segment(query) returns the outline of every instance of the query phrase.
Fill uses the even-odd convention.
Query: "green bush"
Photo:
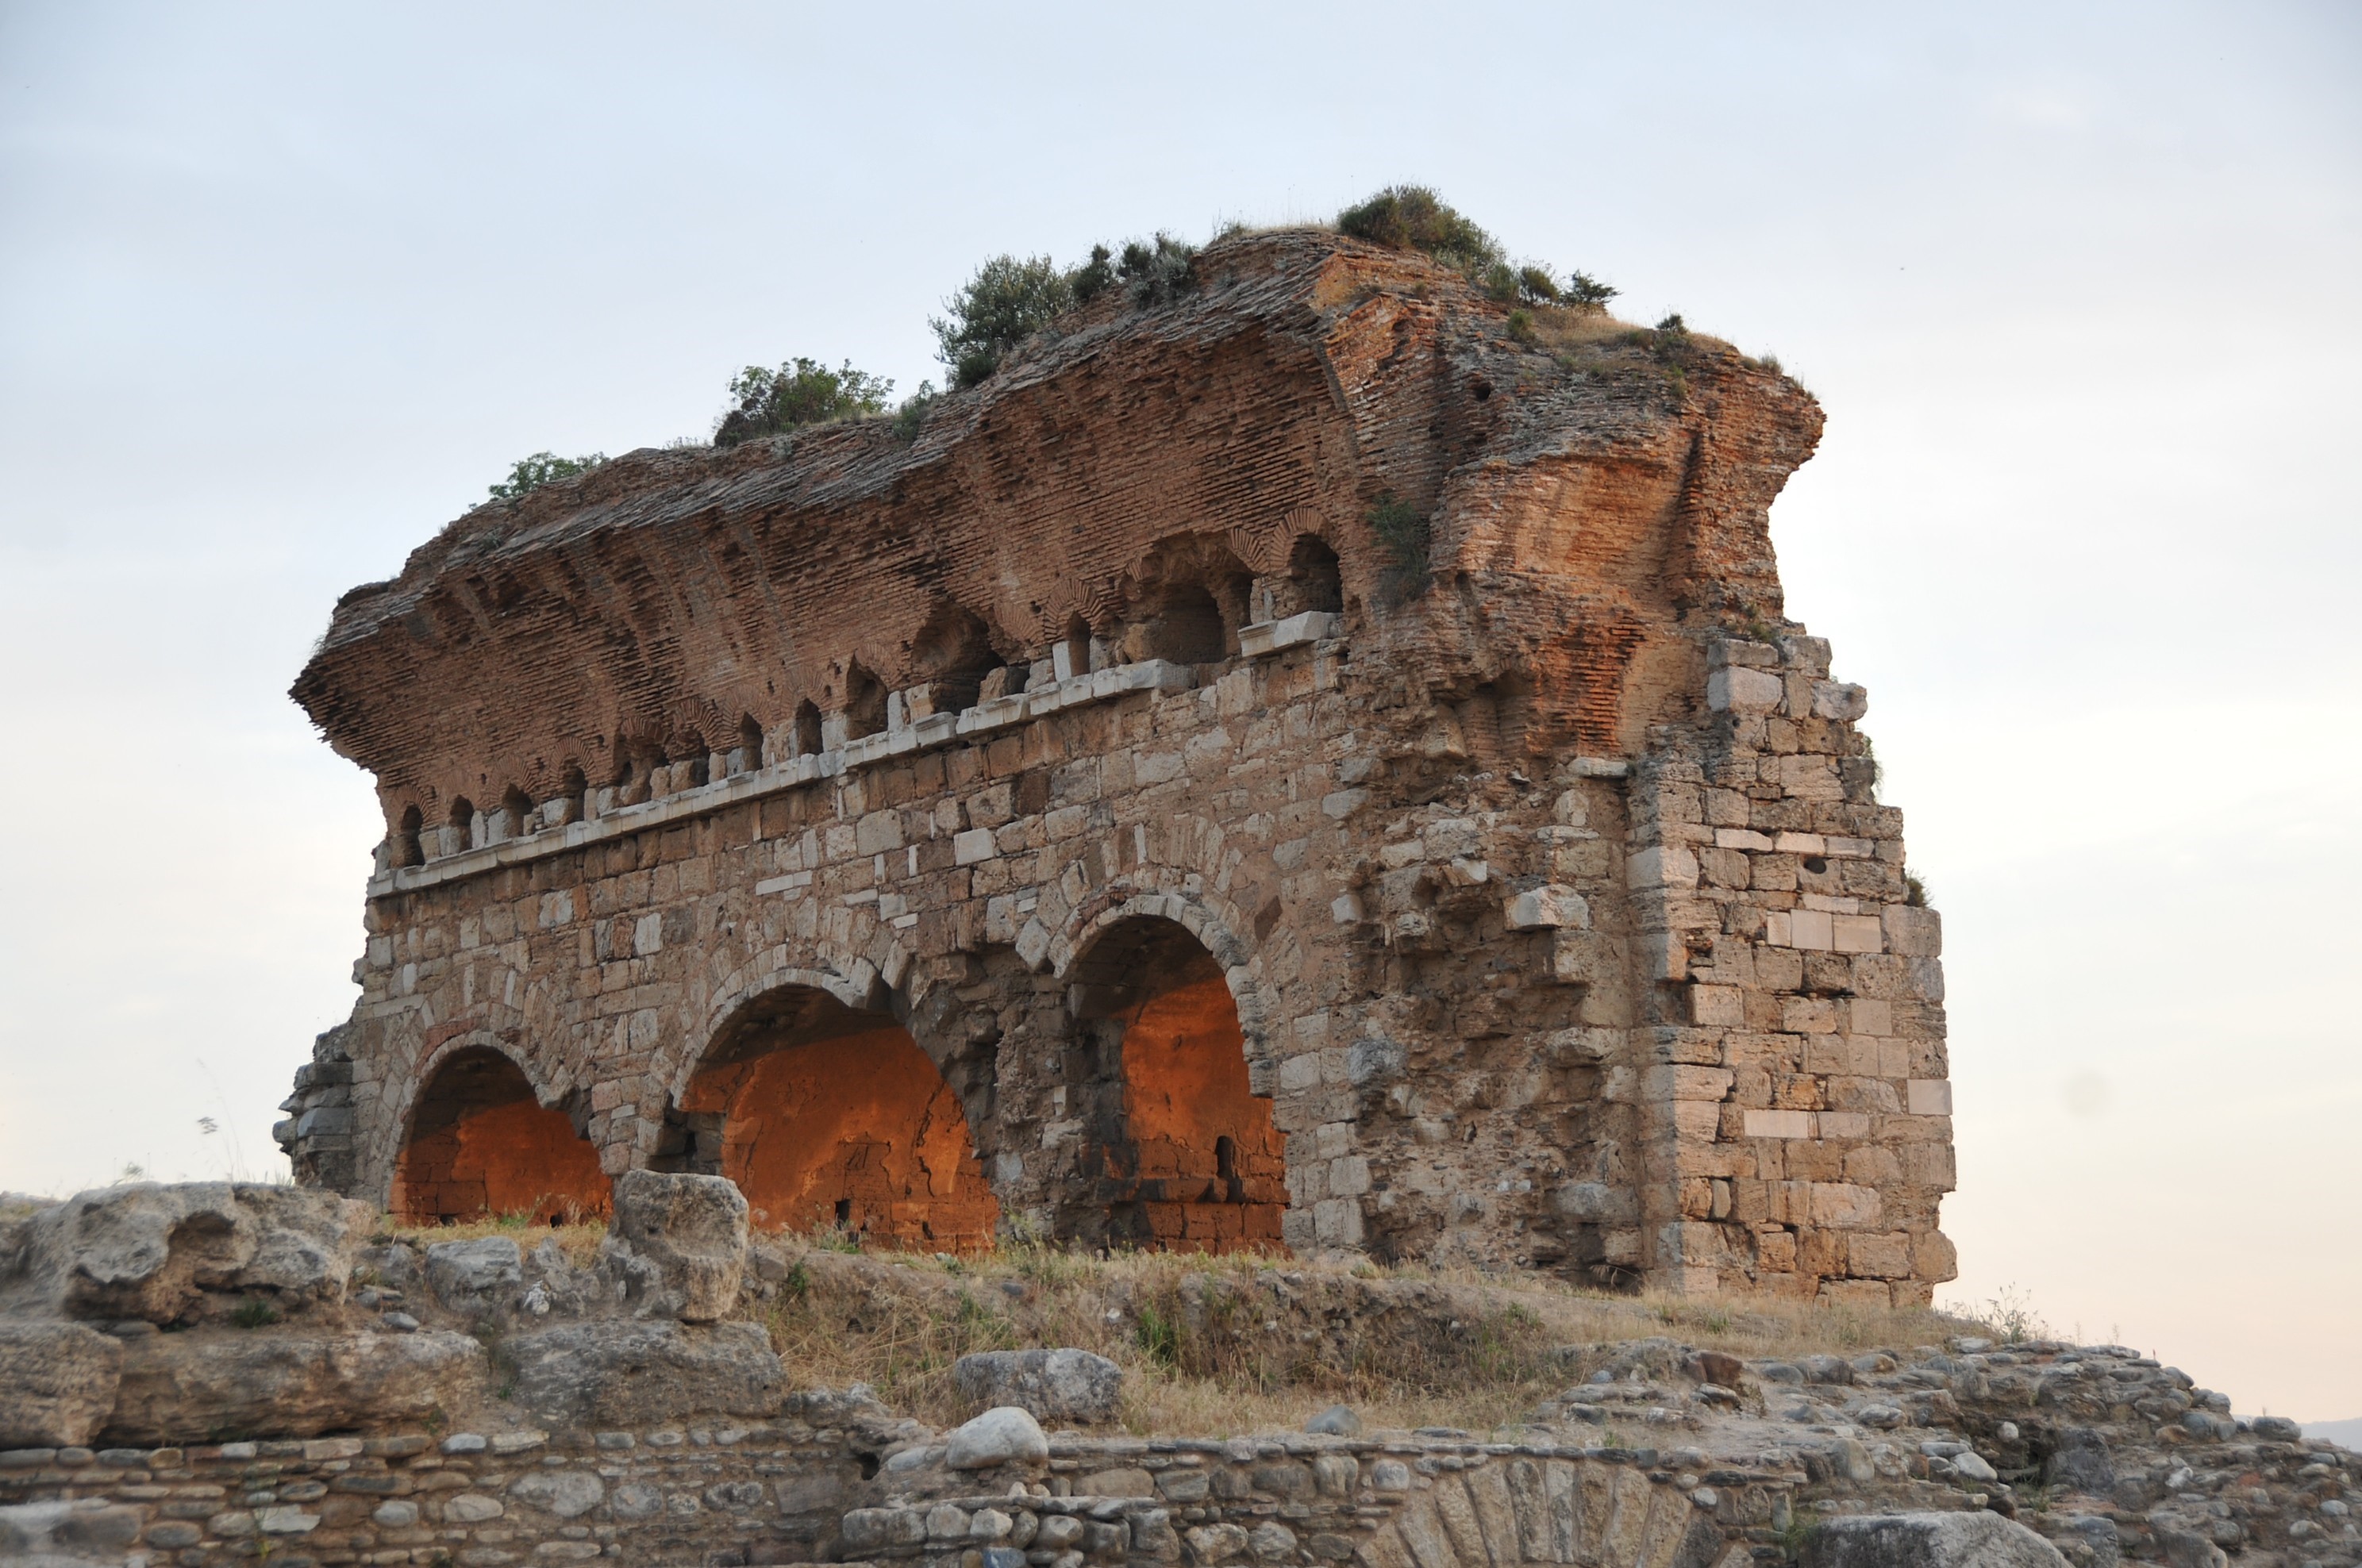
[[[1169,303],[1188,286],[1196,248],[1160,231],[1151,243],[1135,240],[1126,244],[1117,271],[1126,284],[1133,304],[1143,307]]]
[[[1560,297],[1563,303],[1580,309],[1601,310],[1620,292],[1616,287],[1598,282],[1579,270],[1572,273],[1568,283],[1561,292]]]
[[[1524,307],[1511,310],[1507,321],[1507,334],[1513,340],[1524,345],[1531,345],[1539,341],[1531,312]]]
[[[930,319],[938,341],[938,356],[949,372],[953,387],[974,387],[992,375],[1007,354],[1076,302],[1074,281],[1046,256],[1021,259],[1006,253],[984,263],[967,284],[944,302],[948,315]]]
[[[898,406],[894,416],[896,436],[906,444],[915,441],[934,404],[941,396],[931,381],[922,381],[916,392]]]
[[[750,365],[731,381],[730,392],[735,405],[724,414],[714,435],[714,446],[725,447],[811,425],[883,414],[893,382],[855,369],[848,360],[833,370],[810,358],[799,357],[775,370]]]
[[[1537,264],[1529,264],[1519,268],[1517,274],[1518,295],[1523,302],[1529,304],[1554,303],[1561,298],[1561,291],[1555,279],[1547,268]]]
[[[1103,244],[1093,245],[1088,261],[1068,271],[1068,282],[1077,305],[1087,304],[1114,284],[1117,277],[1109,248]]]
[[[1382,494],[1365,518],[1389,564],[1385,578],[1387,587],[1398,598],[1413,597],[1428,585],[1430,567],[1431,529],[1428,517],[1391,493]]]
[[[572,458],[562,458],[544,450],[516,461],[505,480],[489,486],[489,494],[493,500],[514,501],[549,482],[584,473],[608,460],[602,452]]]
[[[1441,201],[1433,189],[1418,185],[1389,186],[1363,203],[1341,211],[1335,225],[1341,234],[1393,248],[1419,250],[1478,281],[1507,260],[1498,244],[1485,230]]]

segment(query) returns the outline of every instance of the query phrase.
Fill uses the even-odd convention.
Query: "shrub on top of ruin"
[[[1532,314],[1529,309],[1519,308],[1511,311],[1506,324],[1508,336],[1516,342],[1531,346],[1539,340]]]
[[[1126,243],[1116,272],[1125,282],[1132,304],[1143,307],[1167,304],[1188,287],[1196,248],[1160,230],[1150,243],[1137,240]]]
[[[1366,521],[1388,563],[1384,581],[1390,594],[1398,600],[1413,597],[1425,589],[1429,582],[1431,530],[1428,517],[1390,492],[1382,495],[1366,514]]]
[[[1507,263],[1501,247],[1487,231],[1440,200],[1433,189],[1419,185],[1397,185],[1385,188],[1366,201],[1341,211],[1335,224],[1341,234],[1396,248],[1418,249],[1480,282],[1492,268]]]
[[[1580,310],[1604,311],[1608,303],[1620,293],[1614,286],[1599,282],[1578,269],[1573,272],[1558,296],[1560,303]]]
[[[603,453],[594,453],[573,458],[563,458],[546,450],[515,461],[507,479],[488,487],[491,500],[514,501],[550,482],[584,473],[608,460]]]
[[[1087,261],[1069,271],[1067,279],[1076,304],[1087,304],[1116,282],[1117,275],[1110,248],[1103,244],[1094,244]]]
[[[1009,353],[1076,304],[1074,279],[1045,256],[1021,259],[1005,253],[985,262],[968,282],[944,302],[948,315],[929,321],[938,339],[938,357],[950,373],[950,384],[956,388],[973,387],[991,376]]]
[[[847,360],[836,370],[809,358],[799,357],[774,370],[750,365],[732,381],[729,391],[735,403],[720,419],[712,442],[721,448],[815,424],[875,415],[885,412],[893,381],[857,370]]]
[[[942,395],[931,381],[922,381],[916,392],[899,405],[894,414],[894,426],[897,438],[906,444],[915,441],[933,406]]]

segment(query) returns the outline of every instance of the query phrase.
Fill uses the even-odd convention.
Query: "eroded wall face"
[[[523,1071],[491,1052],[463,1052],[446,1064],[423,1094],[395,1166],[390,1207],[408,1223],[466,1221],[491,1216],[524,1216],[537,1223],[573,1222],[607,1213],[611,1185],[593,1149],[563,1111],[539,1105]]]
[[[998,1203],[983,1178],[958,1098],[905,1030],[887,1025],[821,1040],[782,1043],[744,1060],[699,1073],[682,1101],[686,1111],[721,1115],[720,1172],[741,1187],[758,1227],[805,1231],[837,1230],[866,1241],[927,1251],[972,1251],[992,1242],[999,1216]]]

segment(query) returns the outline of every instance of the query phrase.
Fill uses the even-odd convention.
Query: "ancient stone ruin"
[[[1447,268],[1323,231],[1232,237],[1198,254],[1193,288],[1150,310],[1108,296],[935,409],[913,441],[873,420],[719,450],[647,450],[456,521],[386,581],[349,591],[293,692],[337,751],[374,773],[384,811],[352,1020],[322,1038],[280,1130],[301,1180],[422,1220],[602,1213],[626,1171],[725,1174],[745,1192],[756,1228],[841,1228],[883,1244],[956,1252],[1015,1229],[1065,1242],[1520,1267],[1601,1284],[1913,1306],[1954,1272],[1937,1208],[1954,1182],[1937,916],[1911,895],[1899,812],[1878,801],[1860,690],[1832,678],[1828,646],[1784,617],[1767,513],[1819,435],[1818,406],[1779,370],[1676,328],[1544,338]]]

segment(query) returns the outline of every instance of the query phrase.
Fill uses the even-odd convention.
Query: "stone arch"
[[[523,1212],[537,1222],[570,1222],[609,1211],[612,1195],[597,1151],[564,1110],[545,1102],[524,1054],[489,1031],[473,1031],[434,1048],[414,1074],[391,1129],[395,1138],[387,1205],[401,1219],[412,1223],[447,1222]]]
[[[1183,1251],[1285,1253],[1281,1220],[1286,1206],[1285,1141],[1275,1124],[1268,1088],[1257,1094],[1248,1045],[1230,976],[1241,966],[1224,963],[1199,935],[1208,922],[1185,922],[1169,911],[1171,900],[1132,899],[1091,922],[1064,970],[1084,1072],[1070,1088],[1069,1113],[1083,1124],[1075,1169],[1054,1210],[1061,1233],[1087,1243]]]
[[[1253,970],[1253,949],[1237,933],[1248,924],[1231,901],[1209,890],[1175,891],[1139,886],[1144,881],[1177,889],[1203,879],[1203,873],[1164,867],[1144,867],[1071,912],[1062,931],[1049,943],[1043,961],[1054,977],[1070,979],[1076,961],[1106,929],[1126,920],[1142,917],[1164,919],[1182,926],[1220,966],[1239,1016],[1250,1064],[1268,1056],[1271,1010]]]
[[[724,989],[726,999],[698,1050],[677,1068],[678,1084],[652,1163],[658,1168],[726,1176],[745,1193],[757,1227],[805,1231],[837,1229],[890,1245],[934,1250],[972,1250],[991,1243],[999,1209],[977,1160],[967,1104],[897,1015],[889,990],[855,986],[839,975],[778,966]]]

